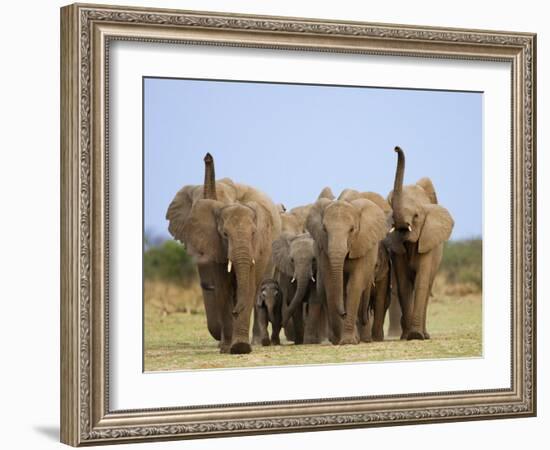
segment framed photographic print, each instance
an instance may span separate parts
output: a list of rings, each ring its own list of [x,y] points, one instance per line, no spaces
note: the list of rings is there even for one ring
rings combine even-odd
[[[536,415],[536,210],[536,70],[536,35],[528,33],[459,29],[74,4],[61,9],[61,126],[62,218],[61,441],[74,446],[98,444],[530,416]]]

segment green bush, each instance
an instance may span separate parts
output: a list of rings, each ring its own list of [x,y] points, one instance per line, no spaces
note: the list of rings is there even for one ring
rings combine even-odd
[[[144,278],[149,279],[159,279],[167,281],[188,283],[196,278],[196,268],[192,259],[187,253],[182,245],[178,242],[172,240],[168,240],[157,246],[147,246],[144,252],[143,263]]]
[[[480,290],[482,287],[482,239],[470,239],[472,240],[454,241],[446,242],[441,267],[441,271],[445,273],[448,281],[451,283],[470,283],[476,285]]]

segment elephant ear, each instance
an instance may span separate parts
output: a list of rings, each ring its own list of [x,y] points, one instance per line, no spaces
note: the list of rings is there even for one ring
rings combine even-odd
[[[188,185],[184,187],[179,191],[178,191],[168,208],[165,217],[169,221],[168,230],[171,235],[176,239],[184,243],[183,230],[185,223],[188,219],[193,205],[193,197],[197,186]]]
[[[227,262],[227,252],[224,244],[218,232],[218,223],[220,212],[223,206],[221,202],[214,200],[206,199],[202,199],[195,202],[188,218],[183,225],[181,234],[184,241],[190,254],[204,261],[223,263]]]
[[[365,199],[359,199],[350,203],[360,211],[359,224],[358,228],[350,238],[350,247],[349,257],[352,259],[361,257],[366,255],[368,251],[377,245],[386,236],[387,230],[386,217],[383,211],[372,201]]]
[[[293,268],[291,263],[290,254],[290,243],[292,238],[291,234],[285,232],[281,234],[279,238],[274,241],[272,245],[272,257],[274,264],[278,270],[288,276],[293,276]]]
[[[324,198],[316,201],[311,208],[307,217],[305,227],[312,237],[317,245],[318,246],[326,251],[327,247],[327,240],[326,233],[323,229],[323,222],[322,224],[324,209],[333,201],[328,199]]]
[[[439,205],[432,204],[424,206],[426,214],[424,224],[422,228],[418,242],[418,249],[419,253],[425,253],[430,251],[442,243],[448,240],[451,234],[454,224],[454,222],[448,210]]]
[[[425,191],[429,198],[431,203],[433,204],[437,204],[438,203],[436,194],[435,189],[432,182],[429,177],[425,177],[418,180],[416,184],[421,187]]]

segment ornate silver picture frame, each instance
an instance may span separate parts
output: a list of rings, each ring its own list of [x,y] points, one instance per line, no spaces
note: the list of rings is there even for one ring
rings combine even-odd
[[[61,441],[72,446],[286,432],[534,416],[536,412],[536,35],[529,33],[441,28],[218,13],[75,4],[61,8]],[[475,61],[508,62],[511,68],[511,149],[502,149],[505,157],[511,157],[511,269],[511,324],[510,386],[506,388],[337,398],[275,401],[125,410],[113,410],[110,404],[109,367],[109,266],[109,142],[109,68],[110,46],[116,41],[152,42],[161,44],[202,45],[310,52],[321,52]]]

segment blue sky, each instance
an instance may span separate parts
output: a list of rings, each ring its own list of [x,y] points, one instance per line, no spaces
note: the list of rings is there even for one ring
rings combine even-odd
[[[313,202],[324,186],[330,186],[336,196],[345,188],[377,192],[385,196],[392,189],[396,160],[393,149],[397,144],[404,149],[406,156],[405,183],[413,183],[423,176],[429,176],[435,185],[440,203],[449,209],[455,221],[452,239],[479,237],[482,233],[482,93],[262,83],[145,78],[144,83],[144,230],[151,236],[168,237],[165,212],[175,193],[185,184],[201,184],[203,180],[203,156],[208,151],[214,156],[217,178],[229,177],[238,182],[254,186],[288,208]]]

